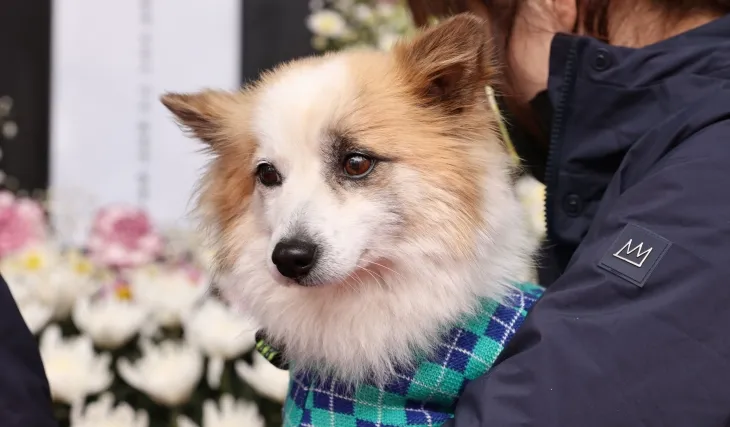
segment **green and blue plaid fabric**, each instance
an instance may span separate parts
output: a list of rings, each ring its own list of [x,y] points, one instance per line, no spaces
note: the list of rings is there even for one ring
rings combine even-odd
[[[306,373],[295,373],[292,377],[283,415],[285,427],[437,427],[453,417],[453,408],[465,385],[488,371],[506,344],[526,317],[528,311],[542,294],[542,288],[531,284],[519,284],[515,292],[501,304],[491,300],[485,301],[480,315],[466,321],[446,334],[433,356],[422,361],[414,368],[400,371],[390,383],[383,387],[364,384],[354,388],[329,380],[318,380]]]

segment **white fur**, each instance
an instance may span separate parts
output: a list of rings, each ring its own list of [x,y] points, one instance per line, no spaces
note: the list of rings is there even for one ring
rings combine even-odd
[[[255,107],[252,125],[260,146],[256,160],[274,163],[284,178],[283,186],[271,188],[257,187],[251,206],[252,214],[241,218],[236,230],[242,245],[231,279],[220,283],[222,295],[252,313],[276,343],[283,344],[297,369],[310,369],[351,382],[370,378],[379,382],[388,381],[397,365],[410,363],[418,352],[429,351],[444,331],[477,308],[481,297],[500,298],[514,281],[526,276],[530,267],[531,245],[523,211],[509,182],[510,166],[507,154],[486,156],[477,149],[476,155],[485,156],[484,176],[472,178],[483,190],[483,225],[477,233],[474,253],[468,256],[448,250],[445,244],[451,236],[437,228],[418,235],[403,235],[406,224],[388,209],[391,203],[400,203],[404,209],[417,209],[421,201],[436,195],[447,201],[450,196],[428,186],[419,172],[402,165],[392,167],[399,186],[363,195],[358,192],[336,195],[323,176],[322,141],[329,126],[345,114],[357,91],[347,63],[336,58],[286,74],[264,89]],[[327,284],[316,287],[302,287],[288,283],[271,264],[271,253],[276,242],[303,228],[316,237],[325,250],[318,276]],[[428,207],[431,220],[447,222],[451,212],[449,202]]]
[[[287,185],[269,190],[261,189],[258,194],[271,235],[266,251],[271,254],[277,242],[303,232],[326,241],[327,250],[321,263],[328,267],[319,273],[323,281],[341,281],[348,276],[344,273],[353,270],[361,254],[343,238],[336,238],[337,233],[351,239],[363,239],[368,227],[358,227],[358,221],[367,221],[368,216],[363,211],[357,216],[350,211],[369,209],[370,205],[364,202],[341,206],[323,178],[322,149],[324,134],[333,118],[342,114],[349,100],[354,98],[356,89],[350,79],[346,63],[340,58],[334,58],[321,64],[298,70],[264,89],[252,118],[254,130],[260,143],[256,159],[274,164],[285,179]],[[286,281],[278,273],[269,256],[267,260],[269,271],[280,281]],[[377,216],[381,210],[371,208],[369,217]]]

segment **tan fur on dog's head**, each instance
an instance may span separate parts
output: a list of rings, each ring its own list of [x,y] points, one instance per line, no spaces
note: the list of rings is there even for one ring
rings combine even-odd
[[[486,101],[485,87],[495,76],[482,20],[463,14],[396,46],[391,53],[356,50],[290,62],[267,74],[257,83],[238,93],[207,91],[191,95],[168,94],[162,100],[191,134],[207,143],[213,158],[201,185],[198,205],[218,251],[218,261],[225,278],[219,286],[224,297],[254,315],[301,369],[315,369],[355,382],[368,376],[385,381],[398,364],[409,363],[418,351],[428,351],[443,330],[477,307],[479,298],[498,297],[529,267],[530,252],[522,212],[510,185],[511,162],[495,131],[495,118]],[[316,246],[316,263],[305,276],[288,279],[271,260],[278,243],[301,238]],[[356,178],[345,173],[343,163],[355,155],[372,161],[366,174]],[[268,187],[257,176],[262,167],[281,179]]]

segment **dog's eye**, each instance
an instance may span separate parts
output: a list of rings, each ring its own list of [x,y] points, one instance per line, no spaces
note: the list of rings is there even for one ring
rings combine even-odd
[[[257,175],[259,180],[261,184],[268,187],[280,185],[282,181],[279,173],[276,168],[272,165],[267,163],[263,163],[258,166],[257,171]]]
[[[356,179],[365,177],[367,175],[371,172],[375,164],[375,160],[366,156],[361,154],[354,153],[346,156],[343,163],[343,171],[348,177]]]

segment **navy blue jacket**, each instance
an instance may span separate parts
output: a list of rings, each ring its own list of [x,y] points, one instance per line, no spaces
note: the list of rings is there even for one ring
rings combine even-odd
[[[24,322],[4,279],[0,276],[0,427],[56,427],[57,424],[53,417],[50,391],[36,341]]]
[[[730,15],[689,32],[643,49],[616,48],[593,39],[558,34],[552,44],[548,93],[554,110],[549,155],[545,172],[549,242],[545,262],[556,277],[489,374],[467,385],[449,427],[730,427]]]

